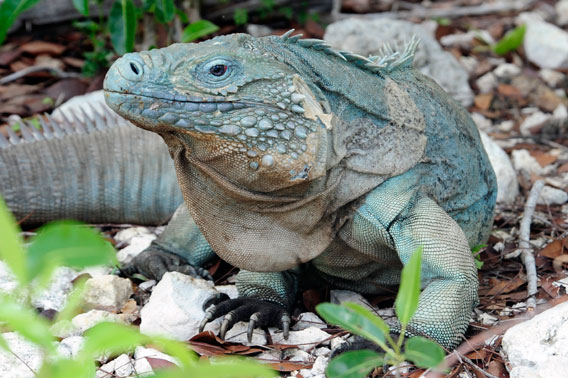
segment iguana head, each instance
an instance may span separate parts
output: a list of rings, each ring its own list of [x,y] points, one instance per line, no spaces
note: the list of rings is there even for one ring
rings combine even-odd
[[[253,191],[270,192],[308,181],[324,174],[326,137],[325,112],[305,81],[288,65],[271,52],[269,40],[256,39],[243,33],[217,38],[197,44],[175,44],[163,49],[127,54],[115,62],[106,76],[104,86],[107,104],[115,111],[138,126],[159,133],[171,148],[183,148],[185,153],[219,173],[232,183]]]

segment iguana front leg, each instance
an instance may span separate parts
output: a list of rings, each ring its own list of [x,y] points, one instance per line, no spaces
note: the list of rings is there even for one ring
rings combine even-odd
[[[225,300],[208,309],[201,325],[201,331],[208,322],[224,315],[223,321],[220,332],[220,337],[224,338],[226,332],[238,321],[245,321],[249,323],[247,334],[250,343],[254,328],[264,328],[270,326],[280,327],[283,331],[283,336],[287,339],[291,320],[288,312],[292,307],[297,289],[297,272],[293,270],[281,272],[253,272],[241,270],[236,277],[236,282],[239,298]]]
[[[125,266],[120,270],[126,275],[131,275],[135,273],[140,273],[148,278],[160,280],[166,272],[173,271],[212,280],[210,274],[203,267],[216,256],[214,252],[199,230],[189,213],[186,205],[182,204],[178,208],[162,234],[145,250],[133,259],[131,263]]]
[[[406,331],[409,336],[420,335],[432,338],[444,346],[450,348],[458,344],[467,327],[471,313],[478,300],[478,287],[477,270],[465,234],[457,223],[433,200],[423,195],[410,195],[404,198],[408,193],[387,192],[371,193],[366,199],[363,211],[358,211],[358,215],[370,221],[365,224],[372,224],[378,235],[385,235],[384,242],[388,244],[395,250],[404,265],[420,245],[423,249],[423,257],[421,273],[423,290],[420,296],[418,308]],[[395,212],[391,209],[398,204],[408,204]],[[361,235],[372,231],[370,229],[360,230]]]

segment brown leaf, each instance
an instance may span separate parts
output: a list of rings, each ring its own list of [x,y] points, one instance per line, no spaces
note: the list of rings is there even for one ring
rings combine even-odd
[[[568,265],[568,254],[564,254],[557,257],[553,260],[553,268],[557,273],[563,271],[564,267]]]
[[[126,314],[136,314],[138,311],[138,307],[136,301],[133,299],[131,299],[127,301],[127,302],[123,307],[121,310],[121,313]]]
[[[525,281],[519,277],[516,277],[511,280],[500,280],[496,278],[491,278],[490,281],[491,288],[487,294],[488,295],[492,295],[508,293],[513,291],[525,283]]]
[[[568,251],[568,238],[564,238],[563,240],[554,240],[539,252],[539,255],[554,259],[559,256]]]
[[[557,173],[568,173],[568,162],[563,164],[557,169]]]
[[[152,368],[153,369],[160,369],[167,368],[176,367],[177,365],[170,361],[158,358],[150,357],[145,357],[148,362]]]
[[[313,364],[305,364],[293,362],[286,361],[283,361],[279,362],[271,362],[267,364],[275,370],[283,372],[290,372],[302,369],[308,369],[312,368]]]
[[[489,364],[487,370],[488,373],[493,375],[493,376],[501,378],[505,378],[509,376],[502,362],[496,360],[492,360]]]
[[[497,89],[499,94],[508,97],[513,97],[517,98],[518,97],[522,97],[522,95],[519,89],[512,85],[504,84],[500,83]]]
[[[215,345],[208,344],[208,343],[192,341],[190,339],[189,344],[192,350],[201,355],[210,356],[214,356],[223,355],[229,353],[225,348]]]
[[[21,51],[35,55],[43,54],[56,55],[60,55],[66,50],[65,46],[49,42],[41,41],[31,41],[20,46]]]
[[[80,69],[84,66],[85,62],[84,60],[72,57],[63,57],[62,59],[64,63],[71,67]]]
[[[12,84],[0,86],[0,99],[5,100],[10,99],[15,97],[32,93],[36,91],[41,88],[35,85],[28,85]]]
[[[15,50],[3,51],[5,52],[0,52],[0,65],[5,66],[7,66],[18,58],[19,58],[21,54],[21,50],[17,49],[13,49]]]
[[[475,97],[474,101],[475,105],[478,109],[484,110],[488,110],[490,108],[492,100],[493,100],[493,94],[488,93],[486,94],[480,94],[476,96]]]
[[[540,151],[531,151],[530,153],[532,157],[534,157],[541,166],[541,167],[545,167],[555,162],[558,158],[557,156]]]
[[[75,96],[81,95],[85,93],[87,89],[88,85],[86,82],[80,79],[63,79],[59,80],[52,85],[46,88],[45,93],[50,97],[59,101],[65,101]]]
[[[544,277],[539,280],[539,284],[546,294],[547,294],[552,298],[556,298],[558,295],[560,291],[560,287],[557,286],[553,284],[556,280],[554,277]]]
[[[466,357],[472,360],[485,360],[487,356],[487,351],[484,349],[480,349],[482,350],[476,350],[471,352],[466,355]]]

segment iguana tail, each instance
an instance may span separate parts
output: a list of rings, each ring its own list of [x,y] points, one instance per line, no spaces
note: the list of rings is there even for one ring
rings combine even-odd
[[[56,219],[74,219],[92,223],[128,223],[148,225],[156,225],[165,222],[183,201],[176,180],[174,168],[165,144],[157,135],[135,127],[109,110],[104,106],[98,111],[93,107],[90,118],[83,109],[80,117],[70,112],[58,122],[49,116],[40,119],[42,132],[29,123],[20,122],[21,136],[17,135],[8,127],[8,139],[0,133],[0,193],[18,220],[27,225],[37,224]]]

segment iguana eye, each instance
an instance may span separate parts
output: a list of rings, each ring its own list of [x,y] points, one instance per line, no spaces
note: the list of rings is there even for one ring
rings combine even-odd
[[[219,64],[212,66],[210,69],[210,73],[215,76],[219,77],[225,74],[228,68],[228,66],[226,65]]]

